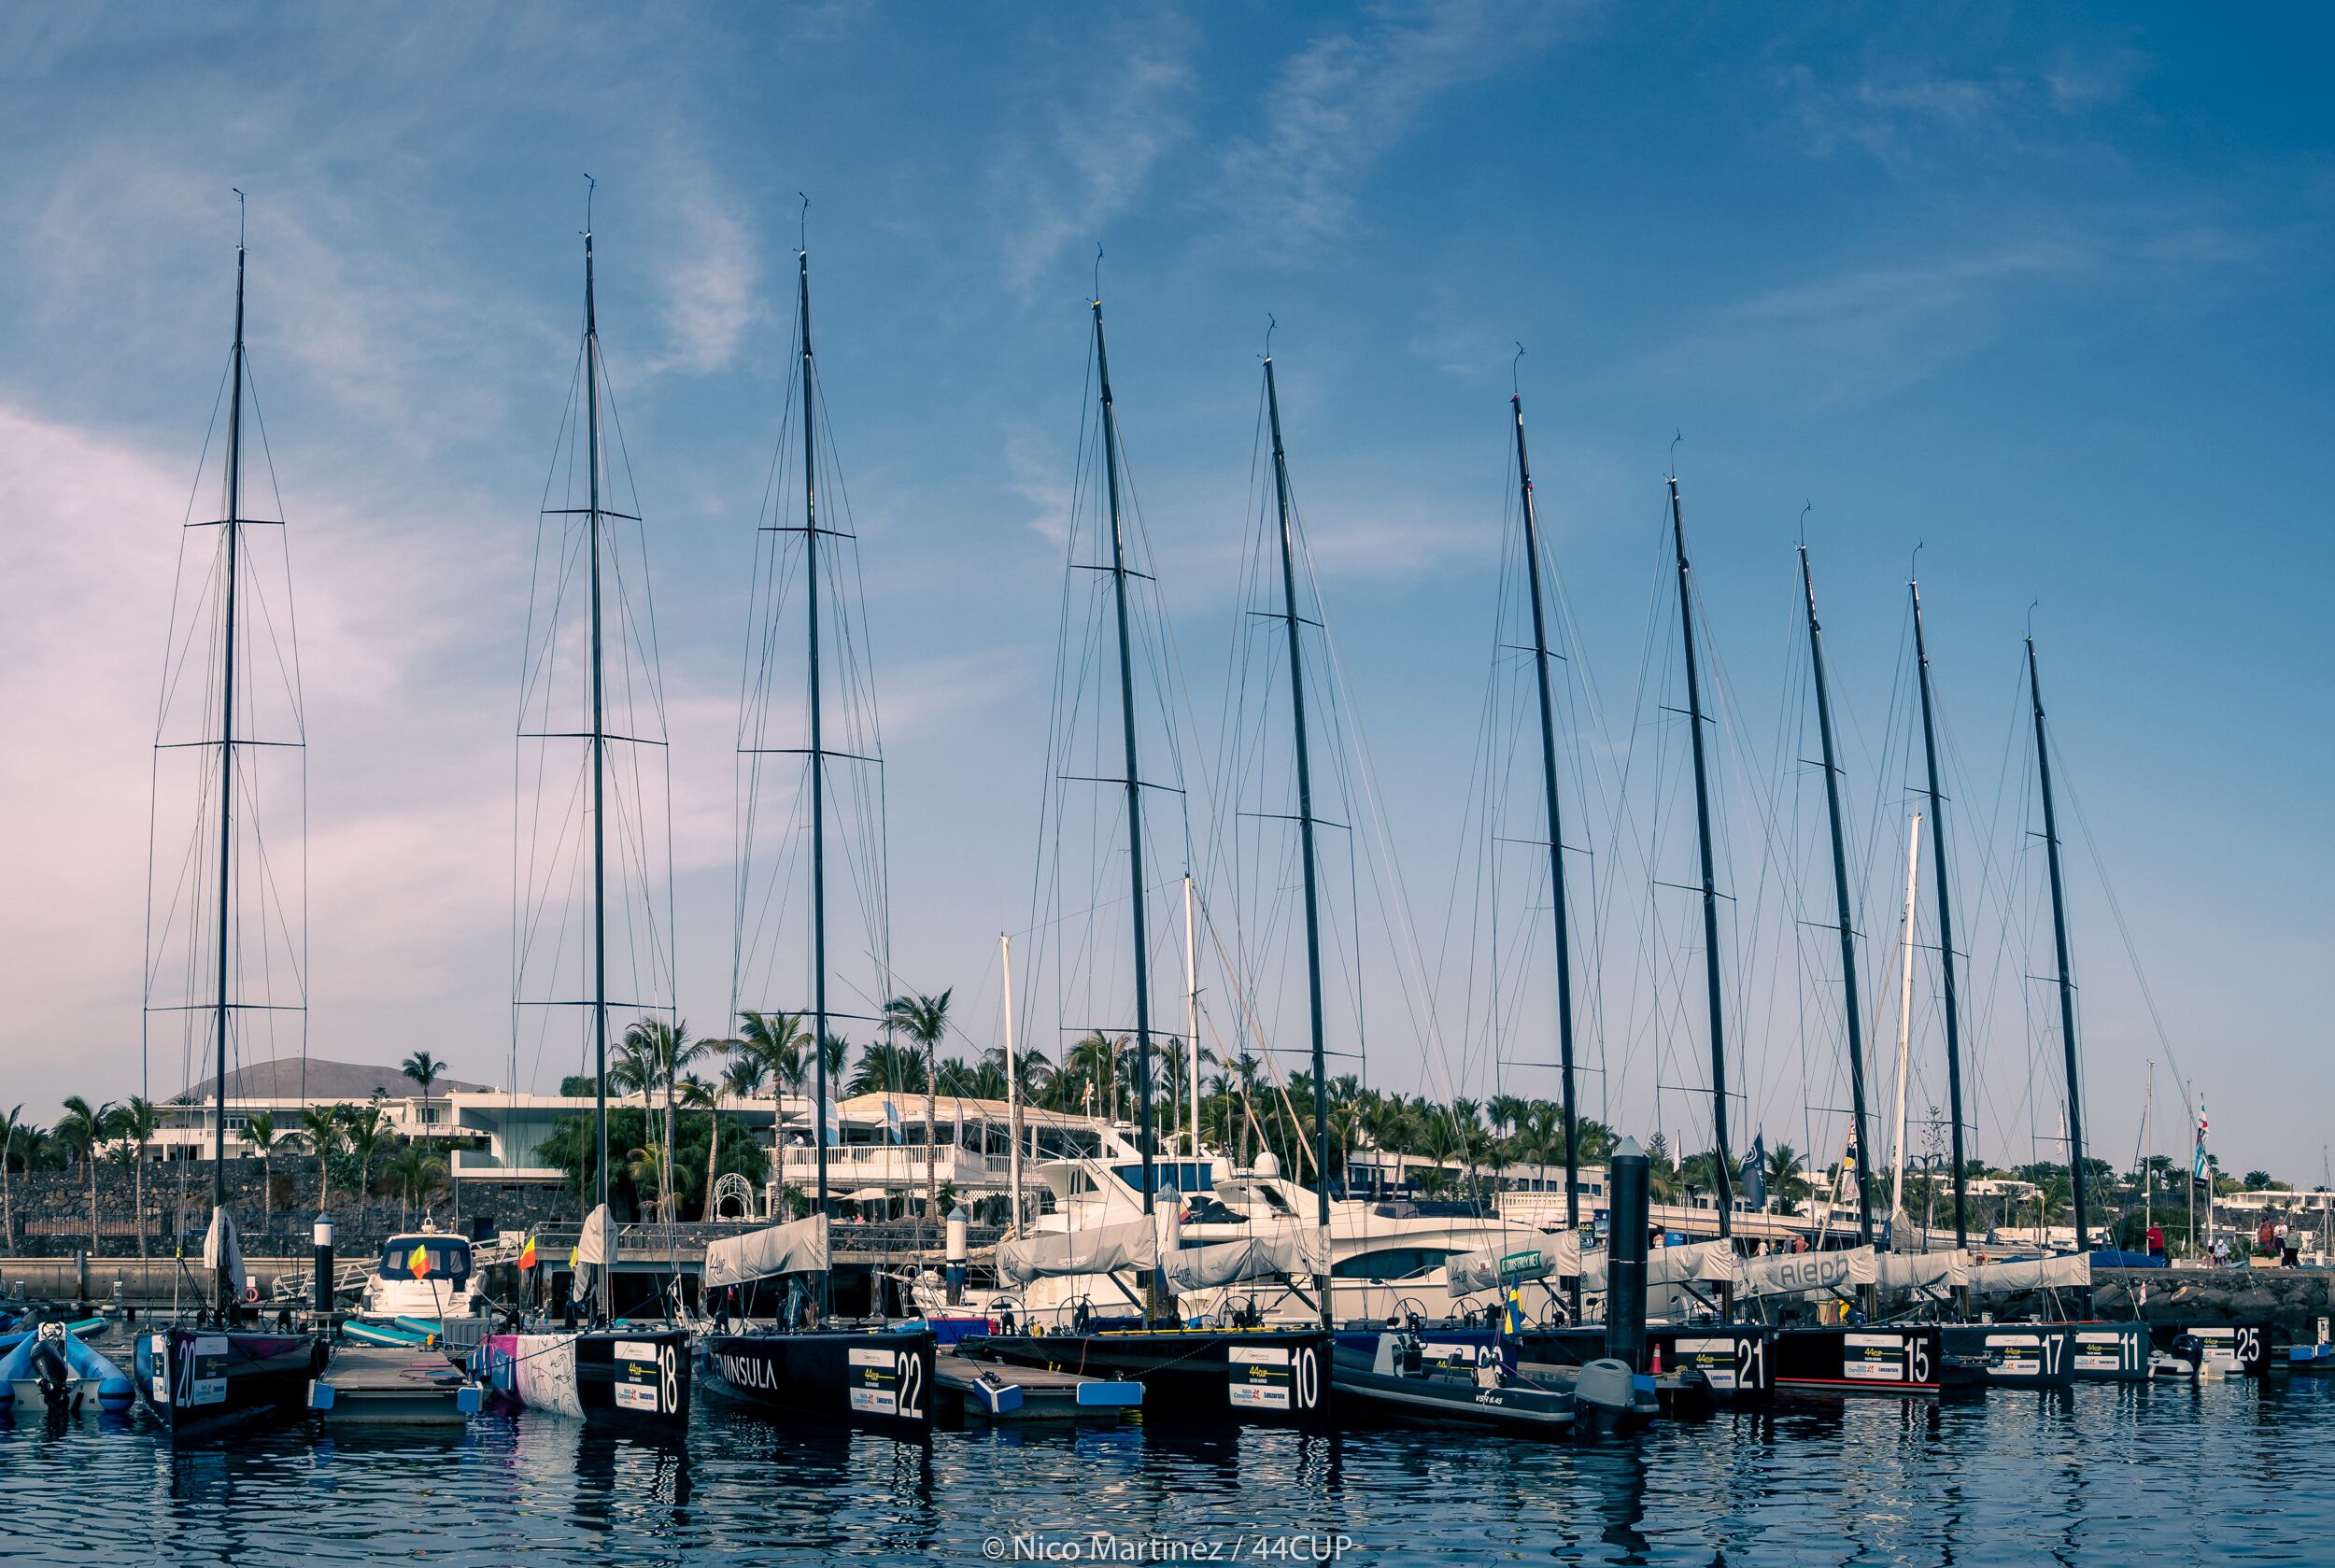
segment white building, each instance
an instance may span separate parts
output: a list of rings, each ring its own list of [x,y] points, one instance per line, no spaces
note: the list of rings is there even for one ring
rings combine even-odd
[[[458,1080],[440,1079],[426,1095],[396,1068],[290,1058],[237,1069],[227,1076],[226,1148],[231,1157],[259,1158],[245,1136],[256,1115],[270,1113],[279,1137],[298,1132],[304,1109],[339,1105],[379,1107],[387,1138],[428,1138],[447,1143],[454,1176],[465,1184],[502,1186],[559,1183],[566,1178],[542,1152],[563,1121],[592,1114],[593,1095],[525,1094]],[[1003,1101],[938,1095],[933,1137],[928,1149],[920,1093],[865,1095],[841,1101],[828,1152],[831,1194],[863,1203],[922,1197],[929,1170],[962,1197],[1003,1195],[1011,1182],[1011,1108]],[[764,1201],[787,1185],[808,1192],[816,1180],[815,1127],[807,1096],[726,1098],[721,1107],[723,1138],[746,1137],[770,1151],[774,1125],[780,1129]],[[163,1124],[146,1148],[155,1161],[208,1159],[215,1133],[214,1083],[207,1079],[160,1109]],[[1092,1154],[1101,1147],[1104,1120],[1023,1108],[1026,1160]],[[639,1095],[613,1097],[612,1106],[641,1107]]]

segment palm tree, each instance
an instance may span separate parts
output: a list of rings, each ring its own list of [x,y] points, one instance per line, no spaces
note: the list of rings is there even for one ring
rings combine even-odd
[[[119,1113],[118,1127],[120,1134],[130,1139],[134,1155],[134,1197],[140,1258],[149,1256],[143,1193],[146,1148],[159,1129],[161,1121],[158,1109],[143,1096],[131,1096]]]
[[[409,1141],[400,1146],[388,1163],[383,1176],[401,1195],[401,1229],[410,1223],[410,1208],[415,1200],[424,1200],[447,1177],[446,1162],[432,1152],[427,1145]]]
[[[1431,1168],[1437,1172],[1437,1185],[1450,1178],[1444,1167],[1464,1151],[1463,1136],[1455,1123],[1449,1116],[1436,1115],[1427,1121],[1422,1128],[1419,1140],[1422,1151],[1431,1163]]]
[[[91,1250],[93,1255],[98,1248],[96,1173],[98,1149],[113,1135],[119,1109],[111,1101],[93,1106],[83,1096],[74,1095],[63,1101],[64,1115],[61,1117],[53,1134],[70,1149],[86,1167],[88,1176]]]
[[[1097,1110],[1109,1120],[1116,1121],[1118,1077],[1117,1059],[1127,1043],[1124,1036],[1114,1038],[1098,1031],[1089,1034],[1072,1046],[1065,1057],[1064,1075],[1069,1095],[1094,1097]]]
[[[936,996],[910,994],[894,997],[884,1007],[884,1025],[897,1035],[904,1035],[913,1046],[921,1046],[924,1055],[925,1081],[927,1193],[927,1220],[937,1225],[940,1220],[937,1161],[937,1045],[948,1029],[947,1012],[954,990],[950,987]]]
[[[1666,1203],[1675,1201],[1679,1194],[1681,1186],[1680,1174],[1672,1158],[1666,1137],[1658,1132],[1646,1142],[1645,1150],[1649,1165],[1649,1193],[1652,1197]]]
[[[653,1143],[646,1147],[633,1149],[628,1152],[626,1169],[637,1188],[644,1186],[652,1187],[657,1195],[657,1203],[661,1208],[672,1203],[678,1210],[675,1196],[669,1189],[678,1189],[679,1180],[669,1183],[665,1179],[666,1165],[663,1149]]]
[[[251,1115],[242,1135],[243,1139],[262,1158],[263,1165],[262,1232],[267,1229],[272,1221],[272,1162],[274,1153],[283,1147],[283,1138],[289,1135],[279,1132],[272,1110],[262,1110]]]
[[[767,1013],[746,1009],[741,1015],[740,1038],[743,1051],[764,1065],[781,1099],[787,1095],[801,1096],[815,1066],[809,1055],[812,1041],[801,1026],[801,1014]],[[774,1106],[771,1145],[771,1168],[774,1173],[783,1173],[780,1152],[783,1143],[784,1106]]]
[[[344,1136],[347,1148],[360,1161],[358,1190],[358,1217],[361,1230],[365,1221],[367,1198],[371,1190],[371,1164],[386,1134],[386,1118],[377,1096],[364,1107],[349,1109],[344,1120]]]
[[[810,1042],[800,1014],[775,1013],[771,1015],[748,1009],[742,1013],[738,1050],[759,1060],[782,1094],[801,1095],[814,1067],[807,1055]]]
[[[1767,1155],[1766,1179],[1768,1190],[1778,1201],[1778,1212],[1789,1215],[1797,1213],[1801,1201],[1811,1192],[1811,1184],[1804,1179],[1803,1159],[1789,1143],[1779,1145]]]
[[[927,1082],[922,1056],[912,1048],[878,1040],[863,1048],[858,1064],[845,1087],[849,1095],[913,1093],[923,1088]]]
[[[418,1084],[423,1101],[424,1123],[429,1123],[430,1097],[432,1085],[444,1073],[446,1066],[426,1050],[411,1053],[402,1065],[403,1076]]]
[[[627,1028],[622,1046],[626,1071],[643,1094],[644,1109],[648,1107],[650,1092],[660,1084],[665,1095],[661,1170],[672,1167],[675,1089],[680,1070],[705,1055],[713,1047],[709,1040],[690,1040],[686,1024],[643,1016]],[[660,1204],[669,1222],[679,1218],[675,1199],[660,1194]]]
[[[403,1075],[418,1084],[422,1100],[422,1122],[425,1126],[431,1123],[431,1091],[434,1083],[445,1072],[446,1065],[425,1050],[412,1052],[402,1065]],[[446,1157],[449,1180],[454,1181],[454,1213],[458,1223],[460,1217],[459,1177],[456,1169],[458,1157],[450,1148]]]
[[[13,1221],[12,1190],[9,1164],[20,1130],[23,1127],[21,1117],[22,1105],[19,1103],[5,1113],[0,1113],[0,1245],[13,1250],[15,1232]]]
[[[318,1158],[320,1177],[319,1215],[329,1215],[330,1160],[345,1141],[344,1119],[350,1113],[347,1105],[313,1106],[304,1108],[300,1114],[301,1125],[294,1136]]]
[[[1678,1172],[1679,1180],[1691,1204],[1692,1195],[1699,1193],[1716,1193],[1719,1185],[1719,1165],[1714,1151],[1704,1151],[1688,1157],[1680,1163]]]

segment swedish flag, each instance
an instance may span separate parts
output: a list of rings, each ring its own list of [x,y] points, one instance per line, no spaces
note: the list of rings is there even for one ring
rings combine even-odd
[[[1508,1291],[1502,1319],[1502,1333],[1504,1337],[1514,1338],[1521,1337],[1525,1328],[1521,1286],[1512,1285]]]

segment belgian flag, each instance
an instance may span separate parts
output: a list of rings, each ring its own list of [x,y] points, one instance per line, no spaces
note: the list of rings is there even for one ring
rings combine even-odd
[[[531,1234],[524,1242],[517,1263],[517,1267],[521,1272],[532,1270],[537,1264],[536,1240]]]

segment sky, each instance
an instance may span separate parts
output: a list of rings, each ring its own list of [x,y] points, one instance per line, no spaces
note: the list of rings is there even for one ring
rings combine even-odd
[[[2312,978],[2333,942],[2324,624],[2335,329],[2335,133],[2318,71],[2331,27],[2313,8],[1710,7],[1507,4],[894,8],[838,1],[796,7],[18,7],[0,21],[0,593],[6,1093],[41,1120],[64,1095],[175,1094],[181,1063],[141,1059],[141,982],[156,717],[177,546],[230,339],[238,186],[249,196],[250,356],[286,514],[307,737],[308,1050],[329,1060],[391,1061],[427,1048],[469,1080],[509,1080],[514,742],[535,515],[575,359],[586,171],[595,177],[601,329],[644,514],[672,736],[680,1012],[715,1033],[729,995],[730,761],[756,523],[787,390],[795,247],[807,236],[817,281],[821,376],[857,529],[885,750],[894,966],[908,987],[955,987],[969,1050],[999,1030],[997,934],[1027,925],[1098,243],[1116,397],[1160,585],[1210,736],[1236,626],[1267,317],[1309,544],[1425,966],[1446,962],[1502,568],[1513,384],[1526,402],[1540,509],[1598,716],[1567,739],[1612,777],[1663,780],[1630,808],[1576,802],[1603,873],[1599,1107],[1694,1146],[1697,1030],[1669,936],[1694,930],[1677,777],[1664,476],[1677,464],[1711,658],[1726,683],[1722,812],[1745,1122],[1804,1145],[1839,1075],[1805,1067],[1816,1026],[1755,997],[1831,897],[1808,848],[1796,542],[1812,551],[1844,728],[1869,996],[1886,1053],[1906,812],[1906,576],[1916,569],[1961,798],[1948,809],[1983,984],[1974,1152],[2014,1162],[2055,1133],[2047,925],[2037,926],[2020,638],[2038,639],[2063,792],[2082,802],[2087,840],[2063,823],[2093,1151],[2130,1162],[2154,1060],[2157,1150],[2186,1153],[2180,1078],[2203,1095],[2225,1164],[2321,1181],[2328,1026]],[[1369,1076],[1408,1090],[1473,1050],[1454,1003],[1434,1048],[1380,1028]],[[1934,1061],[1934,965],[1923,966],[1915,1055]]]

